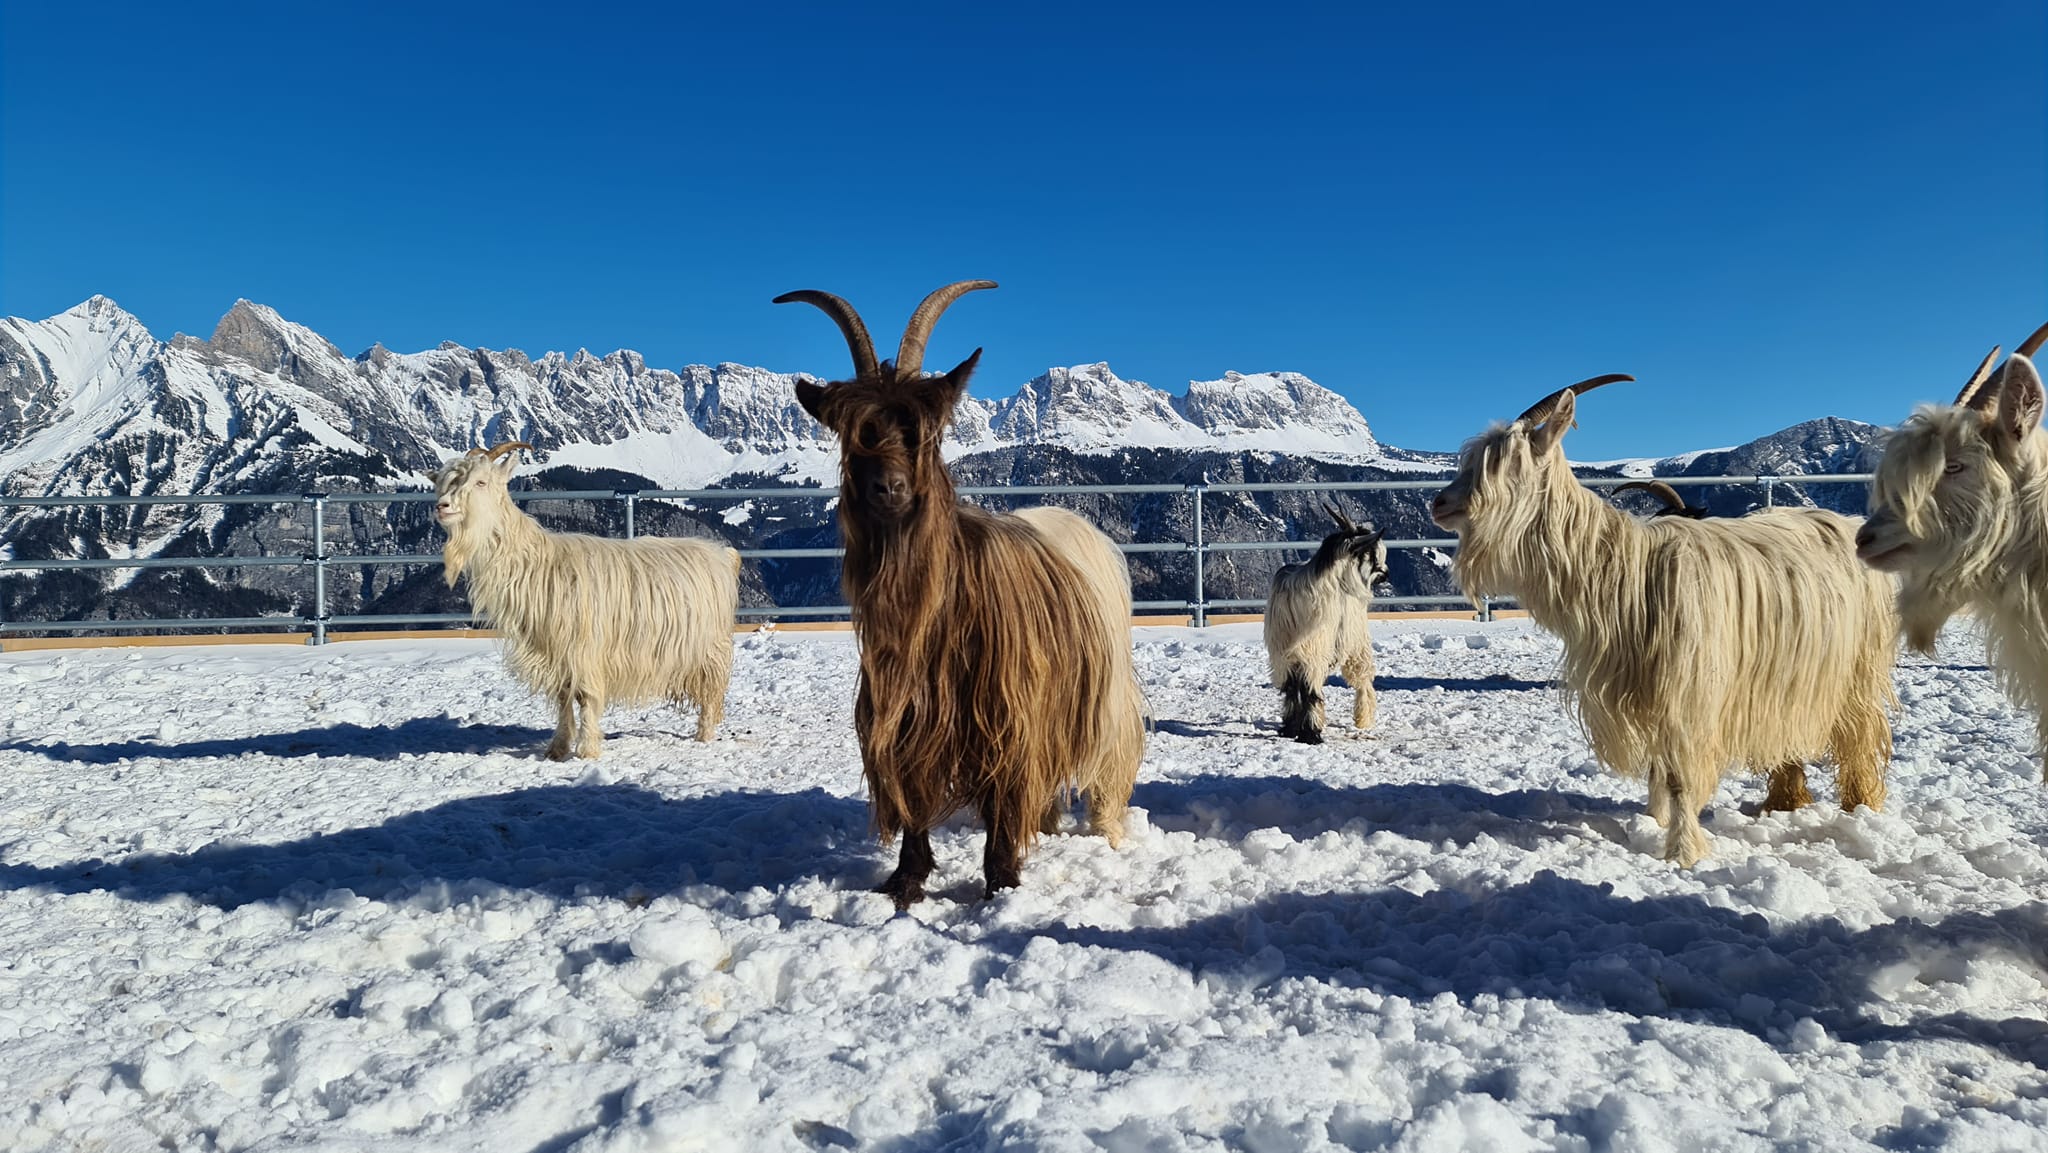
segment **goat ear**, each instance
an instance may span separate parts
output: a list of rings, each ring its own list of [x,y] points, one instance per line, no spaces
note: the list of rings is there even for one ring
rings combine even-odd
[[[942,414],[949,415],[965,392],[983,350],[977,348],[968,358],[943,375],[924,378],[914,384],[919,398]]]
[[[800,380],[795,383],[795,391],[800,405],[810,415],[822,423],[826,423],[822,414],[822,410],[827,391],[825,387],[814,382],[806,380]]]
[[[1575,426],[1576,395],[1570,392],[1565,392],[1542,424],[1530,430],[1528,434],[1532,449],[1539,455],[1545,454],[1560,441],[1564,433]]]
[[[2016,354],[2008,359],[2001,372],[1997,422],[2002,432],[2016,442],[2022,440],[2041,423],[2044,405],[2044,392],[2042,379],[2028,357]]]

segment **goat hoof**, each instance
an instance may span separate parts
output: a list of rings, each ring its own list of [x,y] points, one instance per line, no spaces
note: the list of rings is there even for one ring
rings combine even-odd
[[[925,898],[925,891],[921,883],[902,879],[895,874],[873,891],[890,897],[899,912],[906,911],[911,905]]]
[[[545,751],[545,756],[547,760],[558,762],[570,760],[570,752],[567,747],[551,745]]]
[[[1320,730],[1309,729],[1295,734],[1293,739],[1300,743],[1312,745],[1318,745],[1324,743],[1324,739]]]

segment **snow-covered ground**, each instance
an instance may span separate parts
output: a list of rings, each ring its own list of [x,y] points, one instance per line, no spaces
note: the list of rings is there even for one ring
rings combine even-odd
[[[2026,721],[1997,694],[1970,637],[1950,637],[1939,661],[1906,661],[1889,812],[1840,814],[1823,772],[1810,811],[1755,818],[1758,781],[1726,783],[1711,810],[1714,857],[1690,873],[1663,864],[1640,784],[1599,773],[1551,687],[1558,646],[1525,623],[1380,625],[1380,730],[1311,748],[1276,739],[1255,627],[1139,630],[1140,665],[1157,717],[1124,849],[1072,832],[1041,841],[1016,892],[979,899],[978,830],[960,823],[939,838],[935,897],[903,917],[869,891],[892,860],[868,835],[851,726],[853,644],[843,633],[743,636],[724,733],[707,747],[689,742],[690,719],[662,709],[614,711],[604,761],[560,766],[538,758],[550,713],[509,683],[487,641],[0,653],[0,1147],[11,1149],[685,1150],[1176,1149],[2015,1149],[2048,1147],[2048,811]]]

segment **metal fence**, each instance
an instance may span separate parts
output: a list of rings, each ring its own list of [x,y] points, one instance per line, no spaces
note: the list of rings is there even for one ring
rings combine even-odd
[[[328,569],[337,566],[438,564],[440,554],[362,554],[329,552],[325,536],[326,512],[331,506],[424,503],[435,499],[431,491],[156,496],[0,497],[0,508],[164,506],[303,505],[312,510],[311,552],[297,556],[152,557],[0,562],[0,575],[71,570],[210,569],[297,567],[309,571],[313,591],[307,615],[39,621],[0,621],[0,637],[31,632],[96,632],[193,628],[304,629],[312,646],[326,643],[331,629],[471,623],[471,614],[328,614]],[[1124,554],[1184,554],[1191,558],[1192,580],[1187,599],[1135,601],[1137,612],[1186,615],[1196,627],[1205,627],[1212,612],[1263,610],[1265,598],[1207,599],[1203,585],[1209,556],[1225,553],[1316,549],[1321,540],[1211,541],[1204,533],[1204,500],[1208,494],[1307,491],[1367,492],[1436,489],[1449,477],[1408,480],[963,487],[963,497],[1004,497],[1183,494],[1192,505],[1187,539],[1120,544]],[[625,538],[634,537],[637,503],[648,500],[713,503],[763,499],[836,500],[837,488],[785,487],[779,488],[517,491],[511,495],[519,502],[566,501],[614,502],[622,507]],[[1866,484],[1870,473],[1816,475],[1725,475],[1657,478],[1675,486],[1761,485],[1766,508],[1774,504],[1779,485]],[[849,615],[849,606],[743,606],[742,619],[838,618]],[[839,558],[839,548],[766,548],[737,550],[744,559]],[[1470,606],[1462,595],[1376,595],[1375,606]],[[1424,549],[1456,550],[1455,536],[1385,540],[1389,550]],[[1598,477],[1580,481],[1595,489],[1616,487],[1636,478]],[[1511,601],[1485,600],[1475,607],[1482,620]]]

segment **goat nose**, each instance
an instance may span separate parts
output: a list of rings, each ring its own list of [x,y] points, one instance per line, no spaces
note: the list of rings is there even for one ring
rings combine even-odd
[[[1855,541],[1859,548],[1867,546],[1873,542],[1875,534],[1870,524],[1866,522],[1857,531]]]

